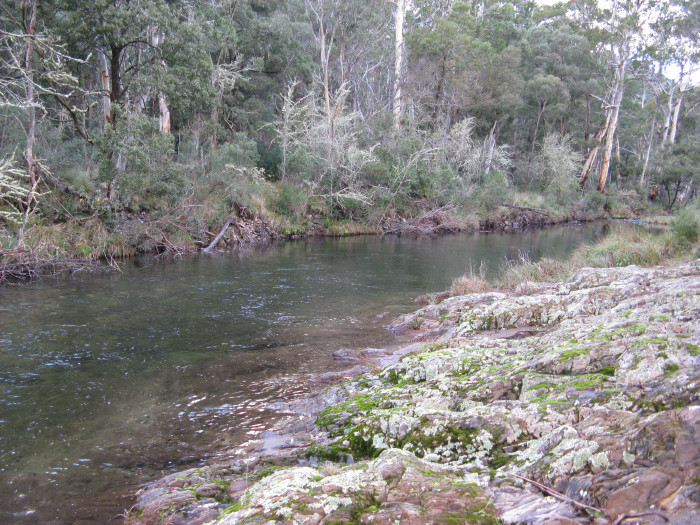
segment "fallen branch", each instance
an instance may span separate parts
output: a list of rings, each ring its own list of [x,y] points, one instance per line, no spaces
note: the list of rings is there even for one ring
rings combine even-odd
[[[462,227],[460,224],[450,218],[448,211],[452,207],[448,205],[443,207],[434,209],[418,217],[407,220],[388,229],[383,233],[386,235],[396,234],[397,235],[407,234],[412,235],[429,235],[439,233],[455,233],[461,231]]]
[[[66,270],[71,274],[84,270],[93,270],[105,268],[99,261],[92,259],[68,259],[44,261],[36,259],[16,262],[7,262],[0,265],[0,284],[9,284],[19,281],[35,280],[45,276],[49,276],[56,275]]]
[[[652,515],[660,517],[667,522],[671,520],[664,514],[660,512],[656,511],[646,511],[646,512],[634,514],[624,514],[614,521],[612,525],[619,525],[625,520],[629,519],[633,519]]]
[[[528,211],[537,213],[548,216],[550,213],[543,209],[527,207],[508,204],[503,203],[499,205],[499,206],[511,208],[523,211]]]
[[[514,473],[506,473],[506,474],[522,480],[532,484],[540,489],[556,498],[566,502],[571,503],[579,507],[603,514],[602,510],[585,504],[571,498],[557,491],[538,482]]]
[[[211,243],[207,247],[202,250],[205,253],[209,253],[218,243],[223,236],[230,225],[232,224],[233,220],[230,216],[225,223],[223,227],[219,233]]]

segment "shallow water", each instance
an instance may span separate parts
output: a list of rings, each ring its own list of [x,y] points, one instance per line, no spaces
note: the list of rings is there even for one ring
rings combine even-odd
[[[412,297],[448,288],[453,279],[483,261],[493,277],[505,258],[516,258],[521,250],[532,257],[564,257],[582,242],[594,240],[604,229],[631,226],[596,223],[509,234],[476,234],[419,239],[363,237],[301,241],[243,253],[192,257],[177,261],[146,259],[125,263],[122,273],[83,275],[0,289],[0,492],[1,523],[105,523],[132,504],[124,494],[159,476],[205,460],[224,444],[238,443],[262,430],[271,416],[267,403],[297,398],[310,390],[309,375],[339,368],[330,354],[340,348],[379,347],[397,342],[384,327],[394,316],[416,308]]]

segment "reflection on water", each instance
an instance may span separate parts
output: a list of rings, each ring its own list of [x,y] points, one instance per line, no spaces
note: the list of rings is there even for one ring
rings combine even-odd
[[[393,316],[415,308],[410,299],[419,294],[446,289],[453,279],[483,260],[493,276],[505,258],[516,258],[521,250],[534,259],[544,256],[563,257],[583,241],[594,239],[605,225],[599,223],[514,234],[472,234],[431,239],[359,238],[310,240],[247,253],[166,262],[144,259],[126,264],[123,274],[85,276],[0,289],[0,492],[4,504],[0,510],[0,523],[105,521],[128,506],[118,495],[139,484],[212,455],[214,441],[236,443],[260,431],[271,416],[264,408],[269,402],[298,397],[308,391],[307,375],[337,368],[330,354],[339,348],[388,345],[394,340],[383,327]]]

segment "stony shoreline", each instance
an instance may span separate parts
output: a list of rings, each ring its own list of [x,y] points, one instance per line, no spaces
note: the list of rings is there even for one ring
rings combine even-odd
[[[700,262],[653,268],[582,269],[563,283],[524,283],[511,293],[493,292],[449,298],[395,320],[392,329],[415,335],[416,342],[396,352],[367,349],[361,356],[339,352],[338,359],[358,360],[353,369],[320,379],[320,384],[342,381],[298,402],[274,405],[288,416],[257,438],[228,452],[226,460],[166,477],[141,490],[128,518],[131,523],[390,523],[544,523],[553,524],[592,523],[700,523]]]

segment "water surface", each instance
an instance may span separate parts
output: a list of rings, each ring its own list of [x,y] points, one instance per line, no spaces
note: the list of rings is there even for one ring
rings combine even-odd
[[[596,223],[509,234],[476,234],[416,239],[366,237],[301,241],[250,252],[187,258],[179,261],[139,260],[123,264],[123,273],[83,275],[0,289],[0,498],[0,523],[43,523],[106,522],[132,504],[124,495],[150,480],[209,458],[223,442],[234,444],[258,433],[272,417],[265,406],[272,401],[289,400],[309,391],[308,376],[340,367],[330,354],[340,348],[376,347],[397,342],[384,327],[396,315],[415,309],[414,296],[448,288],[453,279],[483,261],[492,277],[505,259],[525,252],[532,258],[565,256],[583,241],[594,240],[609,223]]]

